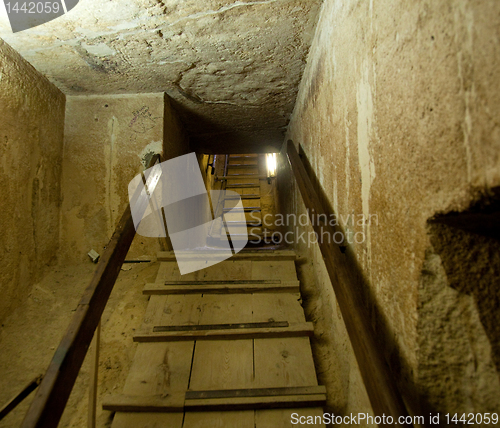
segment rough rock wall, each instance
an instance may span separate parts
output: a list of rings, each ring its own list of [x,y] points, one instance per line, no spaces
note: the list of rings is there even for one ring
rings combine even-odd
[[[63,178],[63,197],[61,231],[61,254],[65,261],[86,261],[88,251],[93,248],[100,254],[108,242],[128,202],[128,185],[130,180],[141,171],[154,153],[161,153],[164,148],[175,155],[188,143],[182,138],[182,131],[168,102],[164,102],[164,94],[142,94],[138,95],[90,96],[68,97],[66,115]],[[154,256],[160,248],[158,239],[135,236],[128,258],[144,255]],[[168,127],[169,131],[164,136],[172,140],[163,143],[164,131]]]
[[[339,223],[352,242],[357,233],[358,241],[348,245],[348,251],[359,265],[359,272],[367,281],[368,310],[382,348],[414,412],[429,410],[445,412],[486,411],[499,407],[500,388],[488,328],[498,311],[478,311],[477,295],[451,286],[449,275],[458,259],[444,260],[427,222],[435,214],[464,210],[500,183],[500,15],[500,3],[494,0],[479,1],[465,0],[407,2],[399,1],[348,1],[328,0],[324,3],[287,137],[300,145],[315,182],[323,191],[324,200],[339,216]],[[366,402],[338,308],[317,247],[299,242],[296,247],[303,257],[301,273],[307,281],[305,291],[307,312],[317,323],[316,353],[321,376],[329,386],[329,404],[339,411],[364,410]],[[292,194],[282,201],[284,212],[304,213],[302,201],[289,172],[282,165],[281,194]],[[309,228],[298,226],[299,233]]]
[[[59,241],[58,232],[60,209],[60,177],[62,162],[65,96],[9,46],[0,39],[0,152],[1,166],[0,171],[1,193],[0,227],[2,236],[0,240],[0,258],[2,265],[0,272],[1,295],[0,304],[0,321],[14,308],[23,302],[32,285],[42,277],[47,266],[56,262]]]

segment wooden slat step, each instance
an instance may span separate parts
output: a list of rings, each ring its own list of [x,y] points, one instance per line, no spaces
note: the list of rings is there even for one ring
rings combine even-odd
[[[102,406],[103,410],[118,412],[163,412],[167,413],[172,412],[184,412],[185,396],[185,392],[172,392],[165,395],[143,396],[127,395],[125,394],[104,396]]]
[[[292,250],[250,250],[245,249],[232,256],[231,260],[253,260],[257,261],[261,260],[278,261],[294,261],[297,257],[296,253]],[[175,262],[176,258],[175,253],[172,251],[157,252],[157,260],[164,262]],[[191,253],[192,259],[201,258],[206,258],[201,251],[196,253]]]
[[[230,154],[229,157],[230,159],[243,158],[258,158],[259,154],[254,153],[246,154],[248,153],[243,154],[239,153],[237,154]]]
[[[260,189],[258,184],[257,183],[254,187],[242,188],[232,188],[232,190],[230,191],[237,193],[241,196],[254,194],[255,195],[260,195]]]
[[[161,283],[166,280],[226,280],[231,279],[274,280],[274,279],[284,281],[297,280],[295,268],[294,259],[279,260],[272,257],[253,258],[237,258],[240,253],[236,253],[232,258],[198,271],[185,275],[181,275],[176,261],[161,263],[155,282]],[[200,260],[200,255],[203,260],[209,260],[214,251],[207,251],[206,254],[200,253],[191,254],[190,252],[182,253],[182,260]],[[248,251],[244,250],[241,253]]]
[[[237,162],[233,163],[230,162],[228,165],[229,168],[233,167],[242,168],[253,168],[258,167],[258,166],[257,162],[249,163],[240,163],[242,162],[235,163]]]
[[[270,338],[297,337],[312,336],[314,332],[313,324],[310,322],[296,323],[291,324],[287,327],[239,328],[218,330],[210,329],[195,331],[176,331],[154,332],[152,328],[149,332],[135,334],[133,341],[138,342],[182,341],[185,340],[239,340],[261,338],[259,339]]]
[[[107,396],[103,400],[103,410],[119,412],[164,412],[237,410],[267,409],[293,407],[313,407],[325,405],[326,399],[326,388],[322,386],[308,386],[306,387],[256,388],[225,390],[220,390],[173,392],[167,394],[142,397],[124,394]]]
[[[222,324],[202,325],[198,324],[194,325],[179,325],[173,326],[169,325],[165,326],[157,326],[153,327],[153,332],[169,332],[194,331],[217,330],[231,330],[238,329],[261,328],[269,328],[288,327],[289,323],[286,321],[272,321],[268,322],[260,322],[244,323]]]
[[[254,198],[250,199],[243,199],[242,202],[242,206],[243,208],[247,208],[260,209],[261,207],[260,202],[260,198]],[[234,199],[230,199],[228,198],[224,200],[223,210],[226,212],[234,209],[237,213],[238,209],[235,205]]]
[[[284,408],[292,408],[311,407],[324,406],[326,402],[326,394],[314,394],[310,395],[299,395],[277,396],[255,397],[241,397],[214,399],[185,400],[185,411],[203,411],[250,410]]]
[[[239,293],[243,294],[254,293],[295,293],[299,292],[299,281],[251,281],[235,281],[234,283],[221,281],[201,281],[197,282],[191,281],[183,282],[179,284],[172,284],[150,283],[145,286],[142,293],[147,295],[186,294],[220,294]]]
[[[190,390],[186,391],[185,396],[186,399],[205,399],[218,398],[241,397],[252,397],[275,396],[300,395],[326,394],[326,387],[323,385],[316,385],[314,386],[290,387],[260,388],[234,389],[214,390],[196,391]]]
[[[218,179],[221,180],[227,180],[246,179],[267,179],[267,175],[257,173],[253,174],[243,173],[231,173],[233,174],[228,174],[225,176],[219,176]]]
[[[239,208],[224,208],[223,211],[224,213],[229,212],[243,212],[241,211],[247,212],[256,211],[260,212],[261,210],[261,208],[256,206],[254,207],[243,207],[243,209]]]
[[[232,196],[226,196],[225,199],[228,200],[243,199],[241,200],[248,199],[259,199],[261,198],[260,194],[244,194],[246,195]]]
[[[225,219],[223,220],[227,223],[225,224],[236,226],[242,226],[250,228],[255,227],[262,227],[262,222],[261,220],[257,221],[234,221]]]
[[[257,186],[257,184],[253,183],[227,183],[226,187],[227,189],[232,188],[253,188]]]
[[[246,222],[249,223],[262,222],[262,215],[261,211],[253,210],[244,212]],[[241,215],[241,211],[237,211],[239,212],[228,212],[224,213],[224,221],[228,222],[235,221],[240,221],[242,220]]]
[[[238,167],[232,167],[228,168],[226,175],[228,176],[235,175],[249,175],[253,177],[254,177],[259,174],[259,167],[256,165],[250,165],[250,167],[246,166],[242,168]]]
[[[196,281],[164,281],[163,285],[167,286],[184,285],[233,285],[237,284],[242,285],[253,284],[251,285],[260,284],[281,284],[281,280],[202,280]]]

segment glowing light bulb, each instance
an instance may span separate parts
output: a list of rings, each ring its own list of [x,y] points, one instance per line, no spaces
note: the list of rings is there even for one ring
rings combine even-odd
[[[267,165],[267,172],[268,177],[274,177],[276,176],[277,164],[277,158],[276,153],[268,153],[266,157]]]

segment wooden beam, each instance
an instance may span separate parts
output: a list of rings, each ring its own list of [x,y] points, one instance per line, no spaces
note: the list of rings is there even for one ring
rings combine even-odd
[[[128,205],[100,259],[93,277],[81,299],[71,322],[53,357],[42,382],[22,424],[21,428],[55,428],[58,424],[92,339],[95,330],[98,324],[129,248],[135,235],[135,230],[131,212],[130,205]],[[160,159],[158,154],[151,159],[150,167]]]
[[[157,395],[151,396],[114,395],[105,397],[103,401],[103,410],[119,412],[155,412],[168,413],[173,412],[243,410],[323,406],[326,402],[326,388],[322,386],[311,386],[309,387],[281,388],[271,388],[232,390],[172,392],[164,396]]]
[[[87,423],[88,428],[96,428],[96,419],[97,415],[96,411],[97,399],[98,383],[99,363],[100,343],[101,323],[100,320],[94,335],[92,342],[93,350],[92,355],[91,370],[91,374],[89,386],[88,420]]]
[[[184,412],[185,392],[173,392],[163,396],[158,395],[152,396],[140,396],[121,394],[115,395],[111,395],[104,397],[102,406],[103,410],[118,412]]]
[[[243,250],[232,256],[230,260],[252,260],[259,261],[257,260],[272,261],[287,261],[291,260],[293,261],[297,259],[296,253],[292,250],[249,250],[243,249]],[[173,251],[157,252],[157,260],[160,261],[169,262],[176,261],[176,257]],[[186,253],[180,252],[184,256],[189,255],[191,260],[204,259],[205,257],[202,252],[184,252]],[[214,254],[209,252],[210,256]]]
[[[259,338],[303,337],[304,336],[312,336],[314,332],[313,324],[309,322],[297,323],[291,324],[287,327],[241,328],[213,330],[213,329],[190,331],[175,331],[155,332],[151,329],[149,332],[139,333],[135,335],[133,340],[137,342],[155,342],[172,341],[195,340],[237,340]]]
[[[312,395],[292,395],[276,396],[254,397],[237,397],[227,398],[201,399],[185,400],[185,411],[234,411],[266,409],[287,408],[313,407],[324,406],[326,402],[326,394],[314,394]]]
[[[180,332],[195,331],[218,330],[231,330],[240,329],[263,328],[275,328],[280,327],[282,328],[289,327],[289,323],[286,321],[270,321],[268,322],[235,323],[225,324],[216,324],[206,325],[202,324],[192,325],[175,325],[157,326],[153,327],[153,332]]]
[[[360,300],[356,293],[361,285],[353,274],[347,271],[345,255],[340,251],[339,246],[326,239],[321,239],[318,243],[332,284],[357,361],[372,407],[377,416],[390,415],[396,420],[401,416],[408,416],[407,410],[383,355],[383,351],[376,342],[376,334],[373,329],[368,316],[369,313]],[[332,213],[324,207],[307,173],[300,157],[293,143],[289,140],[286,145],[286,154],[300,192],[310,216],[315,216],[310,223],[319,237],[326,233],[333,237],[337,230],[328,223],[321,224],[316,220],[325,213],[329,220]]]
[[[22,389],[20,393],[19,393],[7,402],[0,410],[0,421],[7,415],[19,404],[35,390],[39,385],[43,378],[42,374],[31,381]]]
[[[251,397],[274,396],[299,395],[326,394],[326,387],[323,385],[314,385],[316,386],[292,387],[259,388],[238,389],[210,390],[202,391],[190,390],[186,391],[186,399],[207,399],[233,397]]]
[[[269,284],[263,281],[265,283],[256,283],[241,281],[241,283],[231,284],[220,283],[212,284],[193,284],[190,280],[181,285],[164,285],[160,283],[150,283],[145,286],[143,290],[143,294],[150,295],[185,294],[234,294],[239,293],[243,294],[254,293],[298,293],[300,290],[299,285],[299,281],[274,282]]]

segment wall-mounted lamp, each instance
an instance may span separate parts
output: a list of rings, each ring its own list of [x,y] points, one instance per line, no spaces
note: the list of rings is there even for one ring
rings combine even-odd
[[[276,177],[277,165],[277,158],[276,153],[268,153],[266,157],[267,167],[267,176],[269,184],[271,180],[271,177]]]

